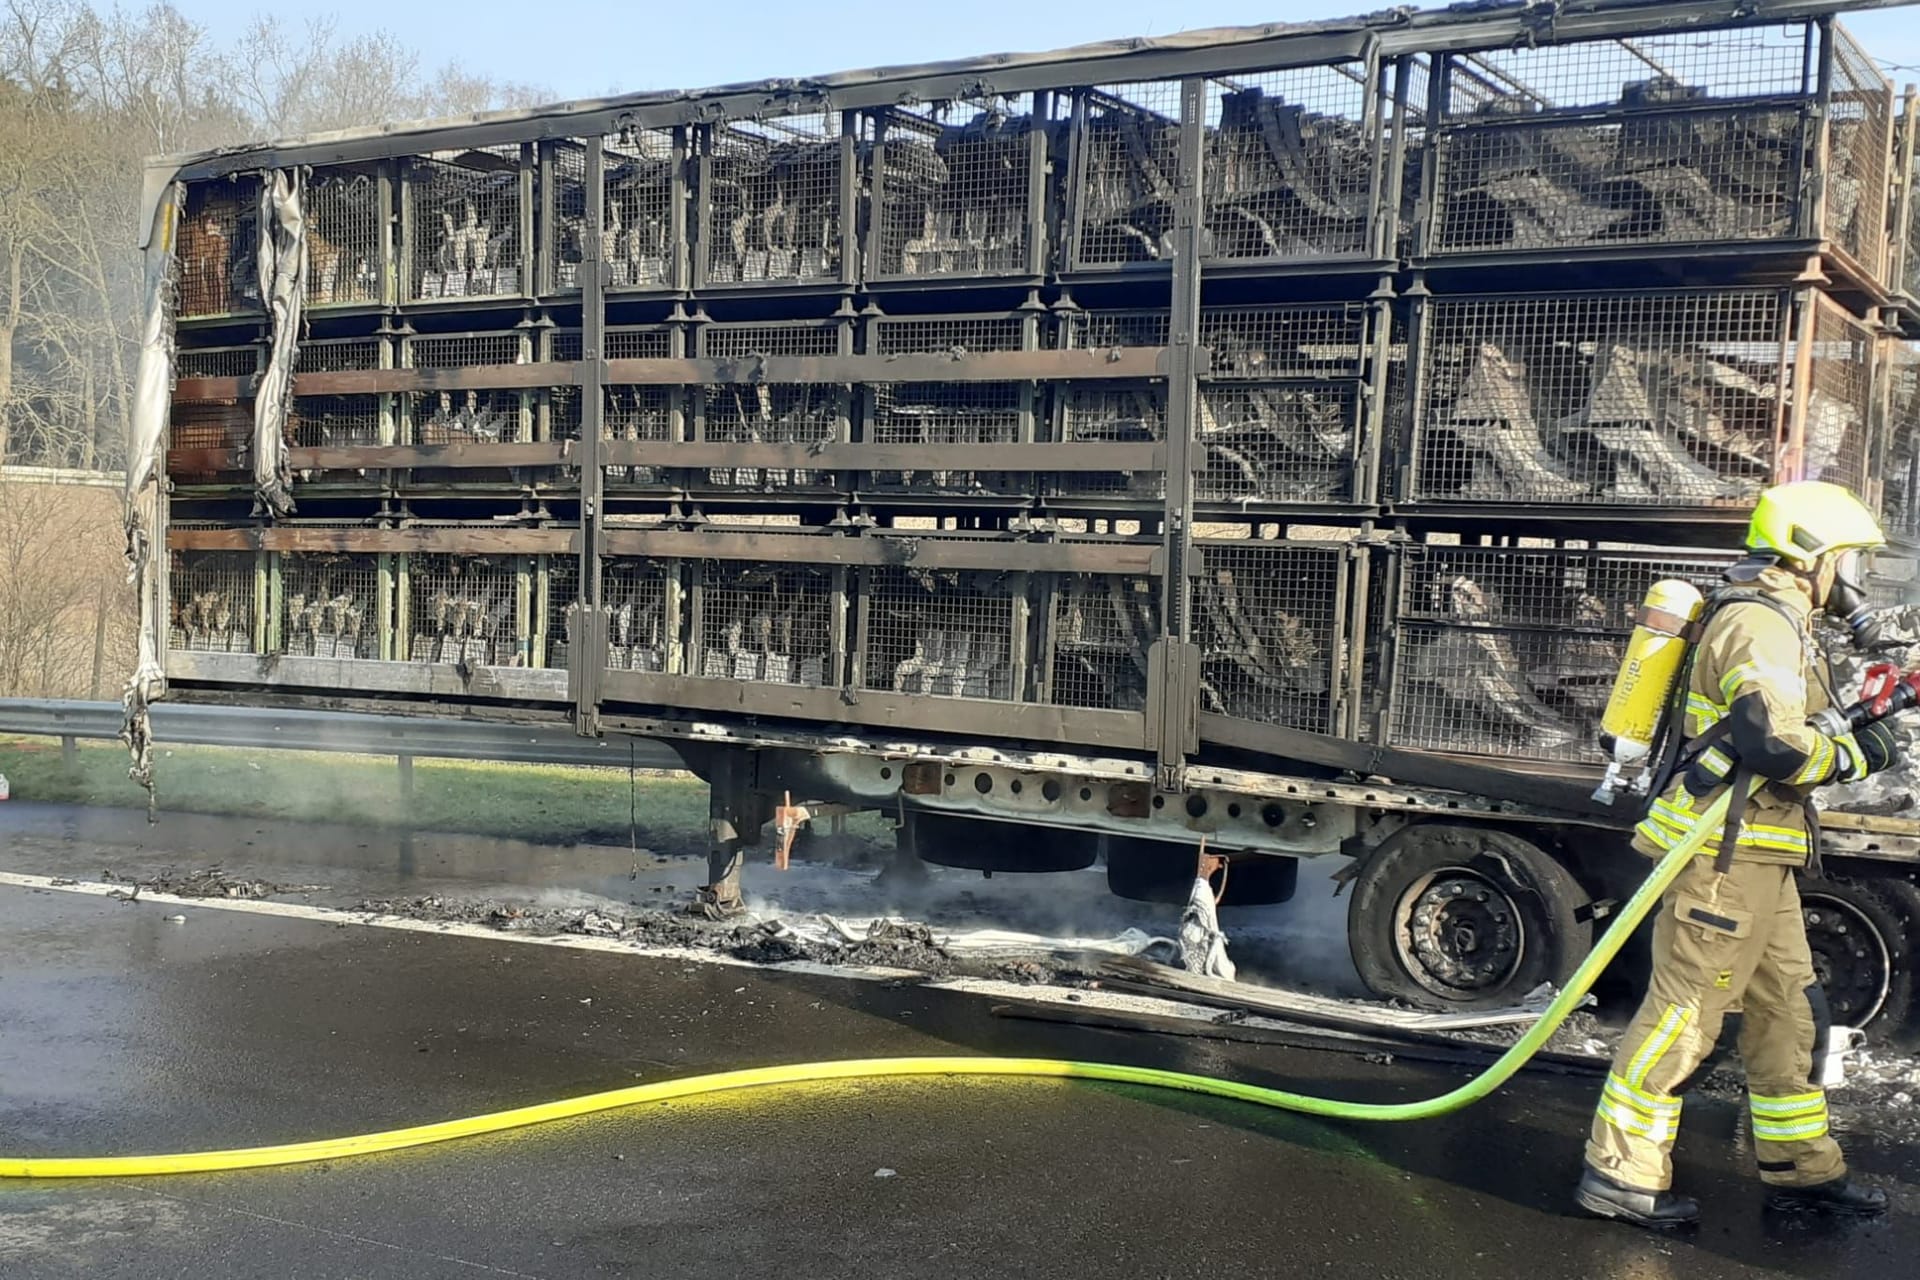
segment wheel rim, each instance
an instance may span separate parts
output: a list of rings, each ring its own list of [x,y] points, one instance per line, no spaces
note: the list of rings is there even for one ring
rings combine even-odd
[[[1473,998],[1511,981],[1525,957],[1527,934],[1524,918],[1508,888],[1482,872],[1466,866],[1442,867],[1415,881],[1402,895],[1396,909],[1395,945],[1401,967],[1426,990],[1451,999]]]
[[[1889,945],[1869,918],[1852,905],[1841,900],[1814,893],[1803,899],[1803,916],[1816,976],[1827,997],[1835,1024],[1863,1028],[1884,1010],[1890,991],[1893,965]]]

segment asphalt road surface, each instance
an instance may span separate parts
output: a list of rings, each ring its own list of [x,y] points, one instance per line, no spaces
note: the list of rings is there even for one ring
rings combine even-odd
[[[1441,1122],[1366,1128],[1128,1087],[1021,1081],[856,1082],[690,1100],[364,1160],[226,1175],[0,1186],[0,1274],[8,1277],[905,1276],[1282,1276],[1679,1278],[1910,1276],[1920,1244],[1920,1156],[1870,1132],[1847,1138],[1857,1169],[1891,1188],[1899,1206],[1887,1221],[1827,1227],[1763,1214],[1730,1102],[1691,1104],[1679,1162],[1684,1186],[1703,1200],[1708,1221],[1693,1235],[1665,1239],[1570,1215],[1567,1198],[1593,1098],[1590,1084],[1529,1074],[1488,1103]],[[921,987],[325,923],[0,886],[0,1139],[6,1155],[162,1152],[338,1136],[715,1069],[849,1056],[974,1053],[1069,1057],[1164,1066],[1355,1098],[1408,1099],[1450,1087],[1462,1073],[1355,1057],[997,1019],[983,998]],[[0,814],[0,851],[14,843]]]

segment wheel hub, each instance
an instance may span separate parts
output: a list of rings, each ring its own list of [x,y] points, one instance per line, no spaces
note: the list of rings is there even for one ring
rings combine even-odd
[[[1442,868],[1411,887],[1403,901],[1403,926],[1399,933],[1408,972],[1420,983],[1439,994],[1455,996],[1494,988],[1509,980],[1523,958],[1525,933],[1520,914],[1509,894],[1487,877],[1467,867]]]
[[[1892,960],[1884,940],[1866,917],[1842,901],[1810,895],[1803,903],[1803,916],[1816,977],[1826,994],[1835,1024],[1860,1028],[1872,1020],[1883,1009],[1891,987]]]

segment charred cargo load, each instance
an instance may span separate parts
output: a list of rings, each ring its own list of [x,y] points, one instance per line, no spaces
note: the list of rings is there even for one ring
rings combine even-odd
[[[1846,483],[1883,514],[1897,544],[1878,564],[1880,603],[1912,605],[1920,502],[1920,210],[1914,157],[1920,114],[1819,2],[1583,6],[1542,27],[1524,5],[1220,31],[959,63],[630,97],[156,161],[135,506],[145,563],[147,650],[133,699],[254,696],[370,710],[430,702],[453,714],[666,739],[713,786],[715,906],[737,893],[739,860],[786,803],[880,809],[898,818],[904,855],[986,870],[1084,866],[1103,855],[1116,890],[1154,895],[1192,881],[1196,844],[1237,859],[1355,858],[1355,959],[1378,990],[1429,1003],[1495,1003],[1568,971],[1601,904],[1633,881],[1621,834],[1634,815],[1593,801],[1600,715],[1642,596],[1662,578],[1713,585],[1764,486],[1804,478]],[[1897,776],[1828,813],[1819,946],[1850,1017],[1896,1014],[1920,899],[1912,778]],[[1294,878],[1247,873],[1232,893],[1285,897]]]

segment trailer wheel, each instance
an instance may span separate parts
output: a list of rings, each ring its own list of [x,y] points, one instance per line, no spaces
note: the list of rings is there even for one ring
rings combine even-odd
[[[1805,879],[1800,886],[1803,918],[1817,978],[1825,992],[1835,1025],[1893,1031],[1912,1009],[1913,981],[1909,965],[1911,946],[1899,903],[1899,881],[1824,876]]]
[[[1370,856],[1356,879],[1348,916],[1349,949],[1361,978],[1376,995],[1435,1009],[1488,1008],[1514,1004],[1542,983],[1565,984],[1590,949],[1593,930],[1580,914],[1590,898],[1570,872],[1542,849],[1513,833],[1487,828],[1426,824],[1405,828]]]

